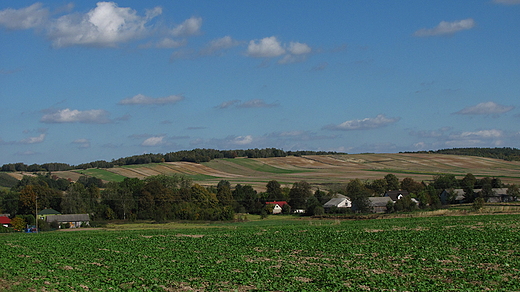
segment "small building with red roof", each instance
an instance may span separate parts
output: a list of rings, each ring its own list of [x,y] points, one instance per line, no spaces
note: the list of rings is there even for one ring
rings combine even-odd
[[[9,217],[5,216],[0,216],[0,224],[5,227],[9,227],[11,225],[11,221]]]
[[[289,204],[285,201],[275,201],[271,202],[266,202],[266,205],[270,204],[274,205],[273,209],[272,214],[278,214],[282,213],[283,206]]]

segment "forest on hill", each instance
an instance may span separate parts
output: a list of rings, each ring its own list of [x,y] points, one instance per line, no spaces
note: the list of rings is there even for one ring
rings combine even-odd
[[[101,160],[81,164],[73,166],[65,163],[55,163],[34,164],[28,165],[24,163],[11,163],[2,165],[0,171],[8,172],[21,171],[32,172],[47,171],[64,171],[76,169],[103,168],[111,168],[117,166],[169,162],[191,162],[195,163],[208,162],[214,159],[223,158],[234,158],[239,157],[258,158],[281,157],[291,156],[314,155],[347,154],[330,151],[285,151],[280,149],[272,148],[239,150],[196,149],[171,152],[164,154],[159,153],[155,154],[144,154],[116,159],[109,162]]]

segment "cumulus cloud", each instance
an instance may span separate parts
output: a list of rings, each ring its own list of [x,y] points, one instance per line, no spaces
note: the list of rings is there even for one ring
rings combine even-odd
[[[246,53],[249,57],[266,58],[277,57],[285,54],[286,50],[282,46],[275,36],[267,37],[260,40],[250,40]]]
[[[19,142],[22,144],[31,144],[40,143],[44,141],[45,140],[46,134],[43,133],[38,136],[34,137],[30,137],[22,140]]]
[[[445,21],[441,21],[435,28],[429,29],[424,28],[416,31],[414,35],[418,37],[423,37],[443,35],[450,35],[460,31],[472,29],[476,24],[472,18],[450,22]]]
[[[148,138],[143,141],[141,145],[142,146],[156,146],[160,145],[164,143],[163,141],[165,137],[166,136],[154,136],[149,138]]]
[[[494,3],[506,5],[516,5],[520,4],[520,0],[493,0]]]
[[[75,145],[79,148],[90,148],[91,145],[89,140],[87,139],[82,138],[72,141],[71,143]]]
[[[135,96],[121,100],[118,104],[123,105],[160,105],[176,103],[184,99],[184,97],[180,95],[171,95],[166,97],[160,98],[154,98],[139,94],[135,95]]]
[[[136,11],[130,8],[125,8],[119,7],[115,2],[98,2],[97,7],[84,14],[71,14],[65,15],[51,22],[48,35],[55,47],[62,47],[80,45],[106,47],[114,47],[118,44],[143,37],[150,33],[150,29],[146,25],[154,18],[162,13],[162,9],[159,7],[146,11],[145,16],[139,16]]]
[[[392,118],[388,118],[384,115],[380,114],[373,118],[367,118],[359,120],[352,120],[346,121],[338,125],[328,125],[323,127],[323,129],[334,130],[341,130],[345,131],[354,130],[364,130],[378,128],[386,126],[395,123],[401,119],[398,117]]]
[[[109,123],[110,119],[108,118],[109,114],[107,111],[100,109],[82,111],[76,110],[72,110],[67,108],[60,110],[52,110],[51,112],[44,115],[43,116],[40,121],[46,123],[98,123],[100,124],[105,123]]]
[[[44,6],[40,3],[36,3],[31,6],[19,9],[18,10],[9,8],[0,11],[0,25],[10,30],[20,30],[34,28],[39,27],[43,25],[47,22],[49,14],[49,10],[41,7]]]
[[[210,55],[216,53],[216,52],[224,50],[240,45],[241,42],[238,41],[233,39],[229,36],[224,36],[224,37],[211,41],[206,48],[202,49],[200,53],[202,55]]]
[[[465,108],[455,113],[455,114],[468,115],[497,115],[511,111],[515,107],[513,106],[505,106],[497,104],[491,101],[490,102],[486,102],[478,104],[477,105]]]
[[[196,35],[200,33],[200,29],[202,25],[202,18],[198,17],[191,17],[183,22],[183,23],[179,25],[172,30],[172,34],[175,36],[183,36],[183,37]]]

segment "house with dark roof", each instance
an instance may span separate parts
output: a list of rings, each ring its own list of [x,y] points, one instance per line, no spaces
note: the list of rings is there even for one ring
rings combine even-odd
[[[408,191],[404,190],[398,190],[394,191],[388,191],[383,194],[383,197],[390,197],[394,203],[398,200],[405,196],[409,196],[409,195]]]
[[[61,213],[53,209],[44,209],[38,212],[38,219],[40,219],[46,221],[46,217],[50,215],[61,215]]]

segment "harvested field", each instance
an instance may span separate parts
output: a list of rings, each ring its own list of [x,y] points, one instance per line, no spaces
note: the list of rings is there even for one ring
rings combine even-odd
[[[271,180],[276,180],[282,184],[290,186],[295,182],[303,180],[323,189],[328,185],[336,183],[345,183],[355,178],[371,180],[381,178],[388,173],[393,173],[400,179],[410,177],[418,181],[431,181],[434,175],[445,173],[455,174],[459,179],[467,173],[472,173],[477,177],[489,176],[498,177],[505,183],[515,183],[520,184],[520,163],[481,157],[434,154],[399,153],[401,154],[365,154],[309,156],[297,157],[250,158],[216,159],[209,162],[200,164],[185,162],[173,162],[153,164],[125,166],[106,170],[125,177],[138,178],[161,174],[169,175],[178,174],[188,175],[201,185],[215,185],[222,179],[228,180],[232,184],[252,185],[256,189],[260,191],[264,190],[266,183]],[[61,177],[70,177],[70,172],[55,172]]]

